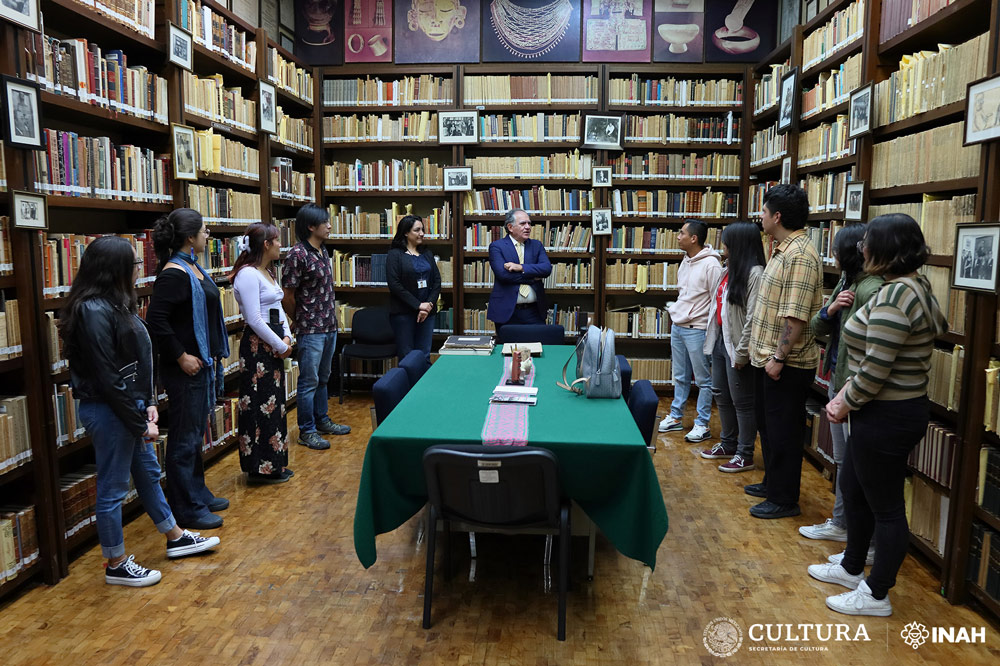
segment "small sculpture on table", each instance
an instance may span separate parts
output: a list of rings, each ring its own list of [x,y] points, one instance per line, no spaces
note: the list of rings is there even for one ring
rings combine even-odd
[[[522,377],[521,358],[521,352],[516,348],[514,348],[511,353],[511,363],[510,378],[506,382],[507,385],[514,385],[523,386],[525,382]]]

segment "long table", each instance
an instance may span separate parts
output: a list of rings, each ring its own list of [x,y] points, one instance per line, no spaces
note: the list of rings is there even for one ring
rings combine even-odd
[[[586,399],[556,386],[563,364],[573,351],[572,346],[545,346],[542,357],[536,357],[533,384],[538,387],[538,404],[528,408],[528,444],[551,450],[558,458],[561,483],[568,497],[573,498],[621,553],[655,568],[656,552],[669,526],[659,482],[642,437],[624,400]],[[441,356],[371,436],[364,459],[354,522],[355,550],[366,569],[377,561],[375,535],[393,531],[418,512],[428,500],[421,458],[425,449],[436,444],[482,444],[483,428],[491,394],[503,374],[503,358],[498,347],[491,356]],[[570,378],[574,373],[575,363],[571,363]]]

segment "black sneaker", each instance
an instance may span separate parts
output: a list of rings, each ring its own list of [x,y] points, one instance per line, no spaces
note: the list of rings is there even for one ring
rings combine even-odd
[[[300,434],[298,442],[302,445],[314,450],[326,450],[330,448],[330,444],[317,432],[309,432],[311,433]]]
[[[105,570],[105,579],[107,584],[140,587],[151,586],[161,581],[161,573],[156,570],[147,569],[137,564],[134,560],[134,555],[130,555],[116,567],[107,566]]]
[[[184,530],[181,537],[175,540],[167,540],[167,546],[166,553],[168,558],[177,558],[205,551],[215,547],[220,544],[220,539],[214,536],[207,538],[202,537],[197,533]]]
[[[350,426],[335,423],[331,419],[327,418],[320,421],[316,424],[317,431],[324,434],[343,435],[349,434],[351,430]]]
[[[248,473],[247,478],[247,483],[253,485],[280,484],[289,481],[291,477],[281,472],[273,475],[268,474]]]
[[[761,483],[751,484],[744,486],[744,492],[751,496],[763,498],[767,498],[767,490],[765,484]]]

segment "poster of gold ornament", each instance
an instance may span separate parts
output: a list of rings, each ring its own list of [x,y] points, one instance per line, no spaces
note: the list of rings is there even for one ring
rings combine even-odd
[[[392,0],[345,0],[344,5],[344,63],[385,63],[392,62],[393,50],[393,25]]]
[[[487,62],[576,62],[580,61],[581,13],[581,0],[482,0],[482,61]],[[589,9],[589,0],[584,0]]]
[[[653,53],[651,58],[655,62],[702,62],[704,53],[704,0],[655,0],[652,36]],[[724,2],[727,0],[713,0],[717,2]]]
[[[775,48],[778,18],[778,0],[712,0],[706,3],[705,24],[705,62],[759,62]]]
[[[651,50],[650,45],[650,29],[652,22],[653,0],[583,0],[583,62],[649,62]]]
[[[479,61],[480,51],[480,0],[395,0],[394,40],[395,44],[395,62],[399,64],[414,63],[474,63]]]
[[[341,65],[344,58],[343,0],[295,0],[295,54],[311,65]]]

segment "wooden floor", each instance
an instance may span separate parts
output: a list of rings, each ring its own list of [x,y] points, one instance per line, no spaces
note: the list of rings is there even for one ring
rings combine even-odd
[[[566,643],[556,641],[556,596],[546,587],[541,565],[542,537],[480,537],[478,562],[472,568],[463,539],[453,539],[457,573],[448,583],[437,577],[432,630],[421,629],[425,553],[417,518],[378,540],[379,561],[365,571],[354,555],[352,527],[358,480],[369,432],[369,397],[363,394],[332,410],[335,419],[353,425],[352,435],[333,439],[331,451],[317,452],[293,445],[290,465],[297,475],[286,485],[247,488],[233,452],[209,470],[209,486],[231,501],[216,554],[168,562],[163,541],[143,515],[126,526],[126,547],[144,565],[162,570],[164,580],[149,589],[106,586],[97,544],[72,562],[70,576],[52,588],[39,584],[0,606],[0,641],[3,664],[448,664],[620,664],[927,663],[996,664],[1000,653],[1000,632],[968,607],[949,605],[936,591],[935,579],[923,564],[908,556],[891,596],[896,613],[890,618],[850,618],[825,609],[824,598],[843,589],[808,578],[806,567],[841,549],[842,544],[801,539],[795,528],[827,518],[833,501],[828,484],[812,466],[803,465],[802,517],[760,522],[746,512],[755,500],[742,493],[742,484],[760,481],[761,472],[722,475],[676,432],[660,438],[655,460],[671,524],[654,572],[618,554],[608,542],[598,539],[596,579],[586,581],[586,542],[574,540]],[[747,631],[753,623],[807,624],[847,623],[852,638],[863,622],[870,642],[821,642],[751,641]],[[928,625],[986,627],[987,645],[924,645],[917,651],[905,645],[898,633],[911,620]],[[702,642],[705,626],[717,617],[733,618],[743,631],[743,647],[728,660],[711,656]],[[820,652],[758,651],[762,648],[820,648]]]

